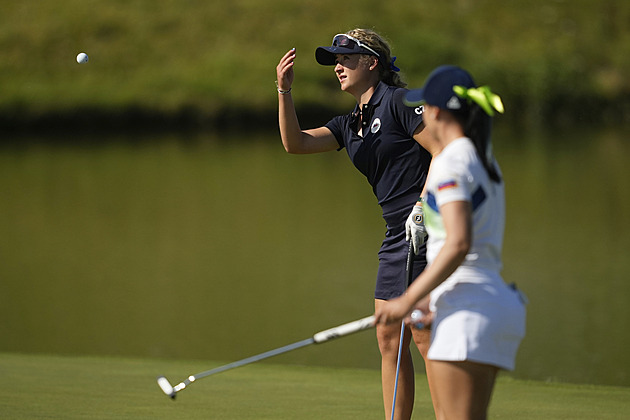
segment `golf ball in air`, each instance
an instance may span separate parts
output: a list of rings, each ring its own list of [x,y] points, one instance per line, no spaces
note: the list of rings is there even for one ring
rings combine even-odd
[[[81,63],[87,63],[89,59],[87,54],[82,52],[78,54],[76,58],[77,63],[83,64]]]

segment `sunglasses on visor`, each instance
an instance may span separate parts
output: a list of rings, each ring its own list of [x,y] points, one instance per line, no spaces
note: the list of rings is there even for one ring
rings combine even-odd
[[[335,47],[342,47],[355,49],[353,48],[357,47],[362,48],[368,51],[376,56],[380,58],[380,56],[375,50],[353,37],[346,34],[338,34],[333,37],[332,46]]]

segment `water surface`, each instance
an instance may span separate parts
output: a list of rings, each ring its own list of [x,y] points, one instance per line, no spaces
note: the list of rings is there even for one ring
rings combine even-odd
[[[60,144],[56,139],[38,138],[0,147],[0,351],[120,355],[233,361],[306,338],[315,332],[371,314],[378,248],[386,227],[370,188],[349,162],[345,152],[311,156],[287,156],[274,132],[260,135],[167,135],[142,139],[116,137],[94,141],[88,136]],[[518,284],[530,298],[527,336],[518,355],[516,377],[629,386],[630,377],[626,355],[630,342],[628,298],[630,294],[630,167],[626,162],[630,146],[621,129],[575,130],[568,132],[515,134],[497,133],[494,146],[506,179],[508,215],[504,253],[504,278]],[[373,330],[319,346],[313,346],[276,358],[276,362],[379,368],[379,357]]]

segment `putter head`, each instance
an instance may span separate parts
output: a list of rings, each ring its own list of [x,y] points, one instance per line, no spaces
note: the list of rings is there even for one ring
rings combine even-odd
[[[166,378],[165,376],[158,376],[157,381],[158,385],[164,393],[172,399],[174,400],[176,396],[176,392],[173,387],[170,383]]]

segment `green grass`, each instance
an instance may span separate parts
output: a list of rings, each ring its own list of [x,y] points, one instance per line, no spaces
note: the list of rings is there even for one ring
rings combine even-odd
[[[52,418],[57,419],[240,419],[382,419],[383,413],[380,392],[380,374],[374,370],[320,368],[262,363],[247,366],[201,380],[180,393],[174,402],[163,395],[155,381],[157,375],[164,374],[174,383],[189,375],[222,363],[206,361],[185,361],[37,355],[24,355],[0,353],[0,413],[3,418],[15,420]],[[490,412],[490,419],[619,419],[627,415],[627,402],[630,397],[630,388],[522,381],[503,376],[498,381]],[[418,374],[414,419],[432,418],[429,394],[424,375]]]

